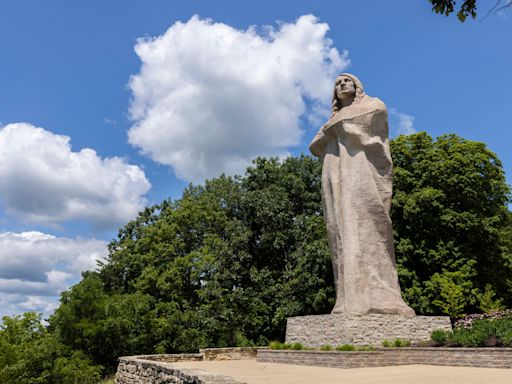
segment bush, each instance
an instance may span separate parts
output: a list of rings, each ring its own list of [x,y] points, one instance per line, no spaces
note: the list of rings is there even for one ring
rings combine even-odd
[[[355,349],[358,351],[375,351],[375,348],[372,346],[360,346]]]
[[[338,351],[352,351],[356,350],[356,346],[355,348],[354,346],[349,344],[344,344],[346,345],[337,346],[335,349]]]
[[[269,346],[271,350],[282,350],[283,348],[283,343],[282,343],[278,341],[272,341]]]
[[[512,316],[508,314],[505,316],[492,316],[472,315],[468,317],[451,331],[446,331],[437,330],[432,333],[431,338],[437,345],[461,347],[512,347]]]
[[[439,345],[443,345],[446,343],[448,335],[448,334],[452,332],[447,332],[443,330],[439,329],[435,330],[431,333],[431,338],[435,343]]]
[[[410,344],[410,340],[404,339],[400,339],[398,338],[394,340],[393,345],[393,346],[398,348],[401,347],[409,347],[411,343]]]
[[[277,350],[302,350],[306,349],[306,347],[300,343],[292,343],[294,344],[288,343],[283,343],[276,341],[274,341],[269,344],[270,349]]]
[[[73,351],[67,346],[62,344],[42,323],[41,316],[31,312],[27,312],[23,316],[3,317],[0,323],[0,384],[73,384],[77,383],[90,384],[97,383],[100,379],[103,367],[93,364],[90,358],[84,353],[80,351]]]
[[[320,347],[321,352],[322,351],[332,351],[333,349],[334,348],[330,345],[327,344],[323,345]]]
[[[384,340],[382,343],[382,346],[386,348],[390,348],[397,347],[395,348],[404,347],[409,347],[411,344],[410,340],[397,338],[398,339],[396,339],[392,341],[388,340]]]
[[[464,317],[455,321],[454,326],[457,327],[471,328],[473,324],[476,320],[494,320],[499,319],[506,318],[512,319],[512,309],[506,309],[499,311],[493,311],[488,313],[478,314],[471,314]]]

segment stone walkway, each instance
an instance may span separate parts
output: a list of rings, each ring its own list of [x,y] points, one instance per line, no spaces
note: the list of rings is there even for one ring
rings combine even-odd
[[[230,361],[208,361],[172,363],[173,366],[207,371],[210,374],[215,374],[231,376],[238,381],[249,384],[318,384],[327,383],[360,384],[479,384],[485,383],[500,384],[512,384],[512,369],[457,367],[412,365],[388,367],[344,369],[317,367],[270,363],[259,363],[254,360],[232,360]]]

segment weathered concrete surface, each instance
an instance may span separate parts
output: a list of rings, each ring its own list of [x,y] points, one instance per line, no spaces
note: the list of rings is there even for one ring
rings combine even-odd
[[[287,319],[286,338],[287,343],[300,343],[304,345],[318,347],[325,344],[336,346],[345,344],[360,345],[370,345],[381,346],[382,340],[407,339],[413,341],[429,340],[432,331],[436,329],[451,330],[451,325],[449,317],[435,316],[410,316],[370,314],[366,315],[334,314],[323,315],[292,317]]]
[[[241,360],[237,361],[212,361],[177,363],[180,368],[202,370],[211,374],[219,374],[229,376],[238,381],[249,384],[297,384],[326,383],[361,384],[480,384],[484,383],[501,384],[510,384],[512,380],[511,371],[505,369],[431,366],[425,365],[416,365],[370,368],[358,368],[347,370],[335,368],[316,367],[270,363],[259,363],[253,360]]]

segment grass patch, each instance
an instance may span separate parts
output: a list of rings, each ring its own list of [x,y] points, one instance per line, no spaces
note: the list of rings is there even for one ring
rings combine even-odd
[[[352,345],[348,344],[344,344],[346,345],[337,346],[335,349],[338,351],[355,351],[356,349],[356,347]]]
[[[321,351],[332,351],[334,349],[333,346],[332,346],[328,344],[324,344],[326,345],[322,345],[320,348]]]
[[[392,348],[409,347],[411,344],[410,340],[397,338],[397,339],[391,341],[389,340],[385,340],[382,342],[382,346],[385,348]]]
[[[269,344],[270,349],[275,350],[302,350],[309,349],[300,343],[283,343],[276,341],[274,341]]]
[[[319,348],[309,347],[304,345],[300,343],[282,343],[278,341],[274,341],[269,344],[270,349],[275,350],[311,350],[332,351],[334,350],[339,351],[373,351],[376,349],[371,346],[356,346],[348,344],[343,345],[335,347],[327,344],[323,345]]]

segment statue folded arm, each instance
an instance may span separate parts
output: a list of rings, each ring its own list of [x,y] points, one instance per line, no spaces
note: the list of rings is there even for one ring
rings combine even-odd
[[[320,158],[323,158],[325,151],[325,147],[327,143],[328,139],[329,141],[328,135],[324,130],[326,126],[324,125],[318,132],[312,141],[309,148],[312,154]]]

